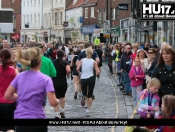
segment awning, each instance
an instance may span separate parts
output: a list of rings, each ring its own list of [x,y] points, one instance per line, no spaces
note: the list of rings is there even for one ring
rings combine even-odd
[[[148,27],[140,28],[137,30],[141,32],[142,31],[148,31],[153,30],[153,26],[146,26]]]

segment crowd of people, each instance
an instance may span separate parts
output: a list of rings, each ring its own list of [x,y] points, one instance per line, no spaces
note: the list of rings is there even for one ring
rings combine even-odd
[[[44,109],[47,99],[52,107],[54,107],[55,115],[55,119],[62,118],[66,118],[64,110],[66,102],[65,96],[67,89],[67,79],[71,78],[72,83],[74,83],[74,99],[81,99],[81,105],[86,108],[86,116],[90,117],[90,110],[92,103],[95,98],[94,93],[96,78],[100,79],[101,68],[103,64],[107,63],[111,75],[118,78],[118,85],[123,92],[123,96],[132,96],[133,100],[134,108],[136,108],[139,101],[138,113],[142,119],[148,119],[159,118],[162,114],[161,118],[175,118],[175,87],[175,54],[174,49],[165,42],[161,46],[160,48],[155,44],[150,45],[147,41],[144,46],[137,43],[130,44],[126,42],[114,44],[106,43],[100,43],[98,46],[88,42],[82,42],[70,43],[65,45],[57,43],[57,44],[31,41],[25,44],[17,43],[12,46],[7,43],[7,40],[3,40],[2,46],[0,52],[0,114],[1,119],[9,118],[13,119],[36,118],[45,119]],[[22,126],[7,126],[9,127],[0,126],[0,131],[4,131],[13,132],[14,130],[17,132],[27,131],[38,132],[39,130],[45,132],[47,131],[47,126],[42,126],[38,127],[30,126],[26,127]],[[171,132],[174,128],[162,127],[163,132]]]

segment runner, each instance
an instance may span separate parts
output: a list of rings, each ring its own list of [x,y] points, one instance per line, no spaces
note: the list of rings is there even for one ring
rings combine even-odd
[[[17,119],[46,119],[43,107],[43,100],[46,92],[50,103],[50,105],[54,107],[58,105],[58,101],[55,96],[53,84],[51,78],[47,76],[40,72],[41,60],[41,51],[39,48],[33,47],[35,48],[30,48],[26,50],[20,50],[18,51],[17,60],[22,64],[28,67],[30,67],[30,70],[25,71],[17,75],[8,88],[5,94],[5,98],[12,101],[16,101],[17,105],[16,109],[14,113],[14,118]],[[42,126],[38,127],[34,126],[16,126],[16,131],[14,132],[25,132],[26,130],[34,132],[40,132],[38,131],[47,132],[47,126]]]
[[[60,107],[61,105],[60,112],[61,118],[65,118],[64,107],[65,107],[65,103],[66,101],[65,96],[67,89],[67,82],[66,75],[69,75],[71,72],[70,66],[69,66],[68,62],[63,60],[64,54],[65,53],[61,50],[60,49],[57,53],[57,57],[58,57],[57,59],[53,61],[53,63],[57,72],[57,76],[52,78],[55,90],[56,96],[59,100],[60,98]],[[58,114],[59,108],[58,104],[55,108],[54,106],[55,114],[55,118],[59,118]]]
[[[74,97],[75,101],[77,99],[77,95],[78,95],[80,99],[82,97],[81,90],[81,85],[79,76],[76,70],[77,66],[76,67],[76,62],[78,58],[78,54],[79,55],[81,51],[79,50],[77,50],[74,55],[75,55],[72,59],[70,66],[74,67],[73,68],[73,72],[74,86],[75,93]]]
[[[2,64],[1,66],[0,64],[0,119],[13,119],[14,117],[14,112],[16,105],[17,104],[13,101],[10,101],[5,99],[4,95],[9,85],[13,80],[18,73],[18,70],[17,70],[13,67],[8,64],[12,63],[11,56],[11,54],[9,50],[8,49],[4,49],[0,51],[0,57]],[[15,126],[0,126],[0,131],[14,132],[15,128]]]
[[[93,90],[95,85],[94,72],[94,67],[95,69],[97,77],[100,73],[97,63],[97,62],[92,59],[92,57],[93,53],[92,48],[87,48],[86,51],[86,58],[82,59],[81,60],[78,65],[76,71],[77,69],[77,71],[81,78],[81,87],[82,85],[83,98],[82,102],[86,103],[85,102],[85,97],[87,100],[87,105],[86,116],[90,116],[90,109],[92,102],[92,98]],[[80,73],[80,69],[81,67],[81,71]]]

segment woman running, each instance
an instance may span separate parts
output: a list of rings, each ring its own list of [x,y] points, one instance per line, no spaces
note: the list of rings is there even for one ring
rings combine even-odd
[[[16,107],[16,103],[14,101],[10,101],[5,99],[4,95],[9,85],[13,80],[18,73],[18,70],[11,66],[10,65],[12,62],[11,58],[11,54],[9,50],[8,49],[4,49],[0,51],[0,58],[2,65],[0,65],[0,119],[13,119],[14,117],[14,111]],[[15,126],[0,126],[0,131],[14,132]]]
[[[67,89],[67,82],[66,75],[69,75],[71,72],[70,67],[68,62],[63,60],[64,54],[65,53],[61,50],[60,49],[57,53],[57,59],[53,61],[53,63],[57,72],[57,76],[52,78],[55,90],[56,96],[59,100],[60,98],[60,107],[61,105],[60,112],[61,118],[65,118],[64,107],[65,107],[65,103],[66,101],[65,96]],[[59,118],[58,114],[59,108],[58,104],[55,108],[54,106],[55,114],[55,118]]]
[[[81,60],[78,65],[76,71],[77,69],[77,71],[81,77],[81,83],[83,95],[84,96],[82,101],[85,103],[85,98],[87,98],[87,104],[88,106],[86,112],[86,116],[90,116],[90,109],[92,102],[92,98],[93,90],[95,85],[94,72],[93,74],[94,70],[95,67],[95,69],[97,77],[98,75],[99,77],[100,73],[96,60],[95,62],[92,58],[93,51],[92,48],[87,48],[86,51],[86,58],[82,59]],[[80,73],[80,69],[81,67],[81,71]],[[87,86],[89,86],[88,88],[87,90]]]
[[[73,71],[74,85],[75,94],[74,97],[75,101],[77,98],[78,93],[79,95],[80,98],[81,96],[81,87],[79,77],[79,75],[76,70],[77,67],[76,64],[78,58],[78,54],[79,55],[81,51],[79,50],[78,49],[75,53],[70,65],[71,66],[73,67]]]
[[[30,70],[25,71],[18,74],[12,82],[8,88],[5,94],[5,98],[12,101],[17,102],[17,106],[15,111],[14,114],[14,118],[17,119],[44,119],[46,118],[43,106],[45,93],[47,93],[48,99],[50,103],[50,105],[54,107],[58,105],[58,101],[55,96],[53,84],[51,78],[44,74],[40,72],[41,60],[41,56],[42,54],[40,49],[35,47],[36,48],[31,48],[24,50],[20,50],[18,51],[17,60],[19,62],[23,65],[31,68],[30,69]],[[37,132],[41,131],[43,132],[47,132],[47,126],[37,126],[39,127],[33,126],[16,126],[16,128],[15,132]]]

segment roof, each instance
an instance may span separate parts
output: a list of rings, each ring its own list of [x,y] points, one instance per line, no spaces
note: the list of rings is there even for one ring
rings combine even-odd
[[[82,6],[84,2],[84,0],[76,0],[78,1],[74,4],[73,5],[73,0],[72,0],[68,6],[67,6],[66,10],[67,10],[78,7]]]
[[[98,1],[96,0],[89,0],[84,4],[88,4],[95,3]]]

